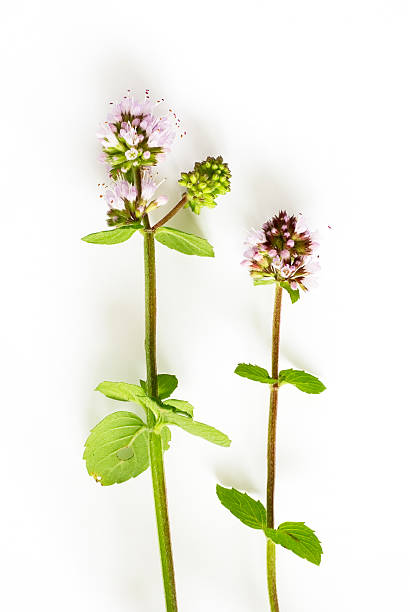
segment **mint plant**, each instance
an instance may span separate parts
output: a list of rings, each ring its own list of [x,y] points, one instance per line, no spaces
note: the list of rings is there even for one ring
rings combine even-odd
[[[282,298],[283,288],[287,291],[293,304],[299,299],[301,291],[306,291],[313,286],[315,282],[313,275],[319,268],[316,252],[317,244],[301,216],[297,218],[282,211],[257,230],[251,230],[247,240],[247,247],[243,264],[248,268],[255,285],[275,284],[272,338],[272,356],[271,371],[257,365],[241,363],[237,366],[235,373],[250,380],[269,385],[270,389],[269,416],[267,447],[267,468],[266,507],[259,501],[253,499],[245,493],[217,485],[217,494],[222,504],[235,516],[246,525],[263,532],[267,542],[267,568],[268,590],[271,612],[279,612],[279,607],[276,582],[276,548],[277,544],[293,552],[297,555],[317,565],[321,562],[322,551],[321,544],[313,530],[306,526],[304,522],[284,522],[275,527],[274,514],[274,502],[276,471],[276,441],[278,398],[279,389],[286,384],[293,385],[305,393],[316,394],[325,390],[323,383],[313,375],[300,370],[288,369],[279,371],[279,342]]]
[[[155,105],[148,98],[141,103],[130,95],[114,106],[99,135],[103,150],[102,158],[107,165],[112,185],[104,195],[108,205],[107,222],[111,229],[87,235],[82,239],[88,243],[109,245],[121,243],[139,233],[143,238],[145,282],[145,331],[146,379],[135,382],[101,382],[95,389],[111,399],[130,404],[106,417],[93,428],[86,442],[84,456],[89,474],[103,486],[124,482],[139,475],[150,466],[151,472],[167,612],[177,612],[177,603],[163,458],[164,451],[168,449],[171,437],[170,426],[176,426],[195,436],[224,447],[230,446],[230,439],[222,432],[193,418],[194,408],[189,402],[171,397],[179,382],[174,374],[157,374],[156,337],[156,282],[155,241],[184,254],[211,257],[215,256],[213,249],[206,239],[165,225],[184,206],[198,214],[203,206],[214,207],[216,196],[229,192],[231,176],[228,167],[221,158],[208,157],[204,162],[196,163],[193,172],[183,173],[180,182],[186,189],[180,200],[162,219],[152,226],[149,217],[150,211],[168,202],[164,196],[154,196],[159,184],[152,170],[164,157],[172,143],[174,136],[170,118],[156,115],[154,111]],[[133,403],[142,408],[146,418],[141,418],[132,408]]]

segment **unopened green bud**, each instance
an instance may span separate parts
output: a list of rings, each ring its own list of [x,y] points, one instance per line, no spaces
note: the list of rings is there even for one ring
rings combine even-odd
[[[181,174],[180,184],[186,187],[188,197],[186,207],[190,207],[198,215],[202,207],[212,208],[216,206],[216,196],[226,194],[230,189],[230,180],[231,174],[227,164],[223,162],[223,158],[220,156],[216,158],[209,157],[202,162],[197,162],[191,172]]]

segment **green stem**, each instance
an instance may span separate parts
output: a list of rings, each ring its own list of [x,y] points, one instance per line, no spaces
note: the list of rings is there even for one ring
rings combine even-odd
[[[276,468],[276,438],[277,418],[278,396],[278,382],[271,386],[267,450],[267,487],[266,491],[267,525],[268,528],[274,528],[274,500]],[[279,343],[280,333],[281,304],[282,296],[282,289],[278,284],[276,284],[272,331],[272,378],[278,380]],[[267,575],[269,599],[272,612],[279,612],[276,582],[276,558],[275,545],[269,538],[267,541]]]
[[[154,414],[148,413],[148,425],[151,430],[149,436],[149,443],[150,461],[157,526],[167,612],[177,612],[176,590],[167,502],[166,486],[164,470],[162,441],[160,434],[152,429],[155,424]],[[144,237],[145,302],[145,342],[147,381],[147,394],[154,398],[157,396],[156,335],[156,282],[154,234],[150,228],[148,217],[145,217],[144,222],[145,229]]]
[[[144,261],[145,283],[145,347],[146,359],[147,381],[147,393],[150,397],[157,398],[157,376],[156,353],[156,280],[155,251],[154,234],[150,228],[148,218],[144,217],[146,228],[144,234]],[[152,426],[153,422],[148,425]]]

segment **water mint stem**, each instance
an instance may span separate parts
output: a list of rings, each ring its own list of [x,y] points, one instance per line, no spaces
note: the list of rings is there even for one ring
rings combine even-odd
[[[168,512],[167,505],[167,498],[164,469],[162,443],[161,436],[155,432],[151,432],[149,442],[151,469],[154,497],[158,536],[161,560],[166,606],[167,612],[177,612],[177,605],[175,579]]]
[[[278,395],[279,385],[276,383],[271,385],[267,450],[267,487],[266,491],[267,527],[274,528],[274,500],[276,468],[276,439],[277,417]],[[278,380],[279,374],[278,369],[279,351],[280,328],[282,289],[278,283],[276,285],[273,318],[272,333],[272,378]],[[271,540],[267,540],[267,572],[269,599],[272,612],[279,612],[276,582],[276,562],[275,545]]]
[[[154,499],[160,552],[167,612],[177,612],[177,606],[175,580],[169,522],[161,436],[153,431],[149,433],[149,450]],[[144,216],[144,225],[146,229],[144,233],[144,260],[145,282],[145,340],[147,384],[147,394],[154,398],[157,397],[156,333],[156,281],[154,233],[150,228],[148,216]],[[148,425],[151,429],[156,422],[153,413],[148,413]]]
[[[149,396],[155,398],[157,395],[157,376],[156,353],[156,279],[155,256],[155,249],[154,236],[149,227],[149,221],[146,215],[144,219],[146,230],[144,233],[144,260],[145,282],[145,349],[146,357],[147,383],[147,392]],[[148,424],[152,426],[153,422]]]
[[[169,211],[165,216],[152,227],[153,232],[154,231],[167,222],[184,206],[187,200],[187,194],[185,193],[182,197],[181,199],[176,206]]]
[[[276,580],[276,544],[267,538],[267,578],[268,588],[270,607],[272,612],[279,612],[278,599],[277,595]]]

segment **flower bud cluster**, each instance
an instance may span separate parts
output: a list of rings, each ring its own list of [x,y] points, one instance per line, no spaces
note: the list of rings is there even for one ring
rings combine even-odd
[[[158,117],[153,114],[155,104],[149,100],[140,102],[132,96],[125,96],[121,102],[114,105],[112,110],[98,135],[103,148],[103,159],[109,165],[111,176],[116,179],[120,173],[131,182],[132,178],[132,168],[153,166],[164,157],[174,139],[174,132],[167,117]]]
[[[186,188],[188,198],[186,207],[190,207],[198,215],[202,207],[207,207],[212,208],[216,206],[215,198],[230,191],[230,181],[231,173],[226,163],[224,163],[222,157],[220,156],[216,158],[208,157],[204,162],[197,162],[191,172],[181,174],[180,184]]]
[[[255,281],[271,280],[281,283],[288,283],[292,290],[302,289],[306,290],[315,285],[311,275],[319,269],[318,258],[314,253],[318,245],[307,228],[301,216],[288,215],[285,211],[280,211],[278,215],[266,222],[260,230],[251,230],[246,242],[247,249],[244,254],[245,260],[241,263],[247,266],[251,275]]]
[[[159,206],[167,203],[167,196],[160,196],[153,199],[154,193],[161,183],[157,183],[148,168],[142,172],[141,179],[141,193],[139,194],[136,187],[123,178],[119,178],[115,182],[112,189],[108,190],[105,194],[105,199],[109,208],[107,222],[109,226],[114,226],[137,222],[147,213]]]

